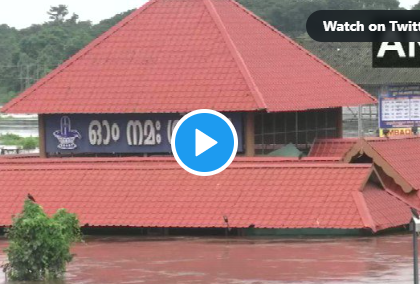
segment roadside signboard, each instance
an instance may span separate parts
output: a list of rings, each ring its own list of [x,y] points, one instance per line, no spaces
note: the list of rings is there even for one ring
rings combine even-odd
[[[412,136],[413,134],[412,129],[410,128],[393,128],[387,130],[389,131],[387,135],[385,135],[384,130],[386,129],[380,129],[380,137],[397,137],[408,136]]]
[[[45,116],[45,131],[46,151],[50,154],[72,154],[101,153],[106,154],[113,153],[118,154],[143,153],[158,154],[171,153],[171,141],[172,133],[177,123],[183,116],[179,114],[75,114],[62,115],[54,114]],[[232,122],[238,134],[238,151],[243,152],[243,115],[240,113],[224,113]]]
[[[414,126],[420,126],[420,84],[415,86],[389,86],[386,94],[381,95],[379,99],[379,128],[384,129],[410,129]]]

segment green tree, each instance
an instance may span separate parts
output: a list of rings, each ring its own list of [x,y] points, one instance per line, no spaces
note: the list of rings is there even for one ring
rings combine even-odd
[[[419,2],[413,6],[412,9],[413,10],[420,10],[420,2]]]
[[[73,256],[70,252],[70,247],[73,243],[81,240],[81,236],[79,222],[76,216],[63,209],[58,210],[50,219],[41,207],[29,199],[25,201],[23,212],[14,218],[12,227],[8,229],[6,235],[9,240],[9,246],[6,250],[9,263],[4,266],[4,270],[9,279],[21,281],[35,281],[59,278],[65,271],[67,263],[72,260]]]
[[[52,6],[48,12],[46,13],[48,14],[50,19],[56,22],[63,22],[65,18],[69,13],[68,8],[66,5],[61,5],[57,6]]]
[[[22,148],[25,150],[33,150],[37,148],[38,146],[38,139],[33,137],[27,137],[22,140]]]
[[[17,94],[23,91],[77,52],[94,39],[128,15],[132,10],[116,15],[113,17],[102,21],[96,25],[92,25],[91,21],[80,21],[78,15],[74,13],[69,17],[70,13],[65,5],[61,5],[56,7],[52,7],[48,13],[52,21],[42,24],[37,24],[21,30],[17,30],[6,25],[0,25],[0,104],[4,104]]]
[[[130,10],[116,15],[111,18],[104,20],[101,21],[96,25],[92,27],[92,34],[95,38],[96,37],[100,35],[105,32],[113,26],[115,25],[122,20],[127,16],[133,12],[135,10]]]
[[[306,22],[308,17],[314,12],[318,10],[363,10],[376,9],[383,10],[401,9],[399,6],[400,4],[398,0],[266,0],[262,1],[248,0],[237,0],[242,4],[281,31],[292,37],[300,36],[306,32]]]
[[[74,13],[73,14],[69,20],[66,21],[72,24],[76,24],[79,20],[79,15],[78,15]]]
[[[335,10],[335,9],[340,10],[396,10],[401,9],[399,0],[327,0],[326,2],[328,9]]]
[[[12,62],[15,55],[19,53],[19,35],[17,30],[6,25],[0,25],[0,90],[0,102],[4,96],[6,99],[11,91],[12,92],[19,87],[19,82],[16,76],[16,71],[14,67]]]

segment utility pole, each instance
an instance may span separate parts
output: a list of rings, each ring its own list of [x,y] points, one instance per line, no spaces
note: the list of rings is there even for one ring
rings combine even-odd
[[[359,106],[358,111],[358,137],[361,138],[364,136],[363,125],[363,107],[361,106]]]
[[[418,261],[418,239],[417,234],[420,230],[420,219],[417,210],[412,208],[411,210],[413,215],[413,217],[410,226],[412,230],[413,238],[413,266],[414,284],[419,284],[419,280]]]
[[[418,263],[418,247],[417,230],[417,226],[415,222],[413,222],[413,258],[414,280],[414,284],[419,284],[419,280]]]

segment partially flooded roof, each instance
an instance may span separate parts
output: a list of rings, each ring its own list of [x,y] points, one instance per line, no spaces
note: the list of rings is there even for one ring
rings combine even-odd
[[[286,162],[276,158],[240,158],[221,174],[210,177],[200,177],[189,174],[177,165],[173,159],[163,158],[136,158],[102,159],[75,158],[71,159],[30,159],[25,160],[6,159],[0,165],[0,193],[3,197],[0,201],[0,226],[11,225],[11,216],[19,212],[28,193],[32,194],[49,214],[60,208],[66,208],[71,212],[77,213],[83,225],[88,226],[171,227],[176,228],[226,228],[224,216],[228,217],[230,228],[320,228],[343,229],[368,229],[374,232],[390,227],[397,227],[408,223],[410,214],[408,206],[370,181],[374,172],[371,164],[318,163],[314,162]],[[377,216],[392,214],[396,218],[386,222]]]

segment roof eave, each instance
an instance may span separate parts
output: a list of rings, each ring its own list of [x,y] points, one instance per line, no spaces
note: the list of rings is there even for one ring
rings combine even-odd
[[[409,193],[416,189],[402,177],[383,157],[376,151],[374,149],[365,139],[361,139],[347,154],[344,159],[344,163],[350,163],[353,159],[362,155],[366,155],[372,159],[375,165],[379,166],[389,177],[393,178],[396,183],[401,186],[401,187],[405,193]]]

